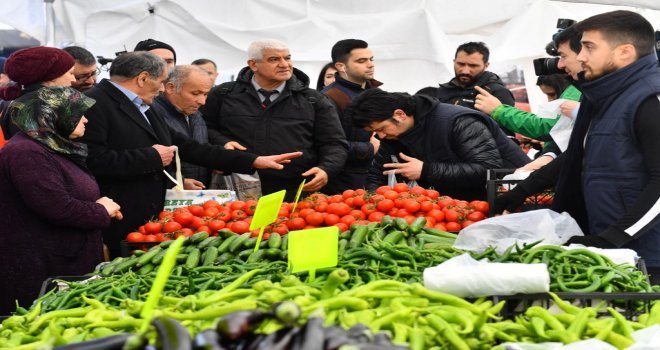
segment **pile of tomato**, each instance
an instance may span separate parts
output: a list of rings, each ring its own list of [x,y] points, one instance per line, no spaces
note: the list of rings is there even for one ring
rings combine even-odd
[[[372,193],[361,189],[344,191],[341,195],[327,195],[320,193],[315,193],[299,201],[295,207],[292,203],[283,203],[279,211],[278,220],[264,229],[264,239],[273,233],[284,235],[290,231],[336,225],[340,231],[348,230],[351,225],[372,222],[380,222],[383,216],[401,217],[410,223],[418,216],[426,216],[426,226],[452,232],[457,232],[473,223],[485,219],[489,209],[488,202],[475,200],[470,202],[439,195],[438,191],[417,186],[410,188],[403,182],[392,187],[382,186]],[[162,211],[157,219],[152,220],[139,227],[138,231],[129,233],[126,239],[130,242],[157,242],[175,238],[180,235],[189,236],[196,232],[205,231],[216,236],[220,230],[227,230],[240,234],[248,232],[251,220],[257,205],[257,200],[221,202],[208,201],[200,205],[192,205],[171,211]],[[252,230],[253,235],[257,235],[260,230]]]

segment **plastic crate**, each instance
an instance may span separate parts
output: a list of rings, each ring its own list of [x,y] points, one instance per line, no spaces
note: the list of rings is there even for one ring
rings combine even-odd
[[[629,320],[635,320],[640,314],[649,312],[652,302],[660,299],[660,293],[652,292],[645,293],[633,292],[619,292],[613,293],[601,292],[581,293],[559,292],[553,292],[563,300],[571,302],[574,305],[581,307],[587,307],[596,306],[601,303],[606,302],[608,306],[612,306]],[[539,306],[549,309],[558,308],[548,293],[536,293],[534,294],[521,294],[506,296],[493,296],[493,302],[497,303],[503,300],[507,302],[501,313],[503,317],[512,318],[523,313],[531,306]],[[648,280],[648,274],[644,260],[640,258],[637,262],[636,268],[646,275]],[[601,308],[600,312],[604,315],[609,315],[605,308]]]
[[[489,169],[487,172],[487,180],[486,184],[487,192],[487,200],[489,204],[489,216],[493,216],[494,202],[497,195],[513,188],[513,186],[523,181],[524,180],[504,180],[503,177],[514,172],[517,169]],[[547,208],[549,208],[554,198],[554,191],[548,190],[527,198],[524,203],[519,209],[519,211],[526,211]]]
[[[132,255],[135,250],[143,250],[145,251],[161,243],[159,242],[129,242],[125,240],[120,241],[121,257],[127,257]]]

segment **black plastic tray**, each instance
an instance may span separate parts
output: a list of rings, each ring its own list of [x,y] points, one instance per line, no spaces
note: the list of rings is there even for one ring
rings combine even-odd
[[[83,281],[94,276],[85,275],[83,276],[53,276],[48,278],[43,282],[39,293],[39,297],[43,296],[50,291],[58,287],[57,280],[61,280],[69,282]]]
[[[523,181],[524,180],[503,180],[502,178],[506,175],[513,173],[516,169],[487,169],[487,176],[486,188],[487,192],[487,200],[489,204],[489,216],[493,216],[495,213],[493,212],[495,199],[500,192],[500,188],[506,188],[511,185],[514,185]],[[519,211],[526,211],[547,208],[549,208],[554,195],[552,191],[548,190],[538,194],[534,197],[528,198],[525,202],[519,209]],[[546,203],[548,199],[550,202]]]

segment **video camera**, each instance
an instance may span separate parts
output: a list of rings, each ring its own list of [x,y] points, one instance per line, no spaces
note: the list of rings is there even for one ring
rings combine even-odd
[[[103,66],[107,65],[109,63],[113,62],[114,59],[112,58],[108,58],[101,56],[97,56],[97,60],[100,65]],[[127,52],[126,48],[125,50],[117,52],[115,52],[115,56],[117,57]]]
[[[533,61],[536,76],[564,73],[563,69],[558,68],[559,57],[557,57],[559,54],[555,43],[555,39],[560,32],[574,24],[577,21],[570,19],[559,18],[556,27],[558,30],[553,36],[553,41],[547,44],[545,49],[547,54],[555,57],[547,58],[541,58],[533,60]]]

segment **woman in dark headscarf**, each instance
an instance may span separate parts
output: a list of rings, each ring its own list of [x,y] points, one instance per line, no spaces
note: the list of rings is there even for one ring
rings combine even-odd
[[[48,276],[65,275],[81,275],[92,271],[103,258],[101,229],[108,227],[112,218],[121,219],[119,205],[107,197],[101,197],[98,185],[86,166],[87,149],[85,144],[76,141],[84,132],[86,121],[84,113],[94,104],[94,100],[71,88],[42,86],[21,95],[10,104],[8,114],[19,131],[0,151],[0,258],[0,315],[8,314],[16,309],[16,301],[26,308],[37,296],[41,284]]]

